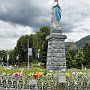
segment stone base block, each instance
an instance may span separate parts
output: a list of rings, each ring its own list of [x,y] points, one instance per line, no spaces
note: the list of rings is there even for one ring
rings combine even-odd
[[[66,65],[65,49],[65,42],[64,41],[67,37],[67,36],[62,34],[60,30],[53,30],[49,36],[48,35],[46,39],[48,40],[48,45],[47,58],[47,62],[46,66],[47,70],[60,70],[65,69]]]

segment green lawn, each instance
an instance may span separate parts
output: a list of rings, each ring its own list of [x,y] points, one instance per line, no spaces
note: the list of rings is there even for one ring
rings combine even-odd
[[[11,75],[12,75],[17,72],[19,72],[20,73],[23,69],[23,75],[28,75],[38,72],[45,72],[45,69],[41,69],[36,67],[28,69],[29,68],[13,68],[9,69],[9,68],[0,67],[0,74]]]
[[[41,72],[45,73],[46,71],[46,70],[42,68],[43,69],[36,67],[28,68],[30,69],[23,67],[25,68],[13,68],[9,69],[11,68],[0,67],[0,74],[11,75],[12,75],[17,72],[21,73],[19,72],[23,71],[23,75],[28,75],[35,74],[37,72]],[[76,69],[72,70],[70,70],[66,72],[72,74],[73,71],[76,70],[74,71],[85,73],[89,73],[90,71],[90,69],[85,70],[81,70]]]

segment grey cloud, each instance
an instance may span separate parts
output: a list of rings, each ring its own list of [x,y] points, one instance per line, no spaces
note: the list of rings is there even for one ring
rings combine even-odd
[[[88,0],[87,1],[81,0],[62,0],[62,7],[63,5],[62,10],[62,20],[63,24],[62,22],[63,25],[62,26],[66,33],[69,32],[71,32],[72,31],[73,33],[73,29],[77,29],[77,25],[81,22],[83,22],[84,19],[90,19],[90,11],[89,13],[90,7],[90,1]]]
[[[0,30],[0,38],[16,38],[20,36],[18,32],[12,32],[11,30],[9,31],[3,32],[5,31],[1,32]]]
[[[0,21],[0,38],[18,38],[23,35],[28,34],[29,34],[33,33],[33,29],[31,27],[27,26],[23,26],[19,25],[6,22],[2,21]]]
[[[65,22],[62,22],[60,23],[61,27],[63,33],[68,33],[73,32],[73,28],[77,27],[73,24]]]
[[[0,50],[2,50],[13,49],[15,46],[15,44],[17,40],[17,38],[0,38],[0,43],[1,41],[0,46]]]
[[[19,24],[25,26],[30,26],[34,28],[35,28],[39,27],[38,28],[43,25],[50,25],[50,7],[51,6],[47,5],[48,0],[0,0],[0,18],[1,20],[13,23]],[[75,23],[83,22],[82,21],[83,19],[88,18],[89,18],[90,14],[89,9],[90,11],[90,5],[89,7],[90,1],[88,0],[87,1],[86,3],[84,0],[62,0],[62,19],[61,26],[64,31],[64,32],[68,33],[66,32],[73,32],[73,29],[76,28]]]
[[[24,26],[28,25],[33,27],[36,26],[34,27],[39,26],[40,26],[42,22],[43,25],[45,23],[43,19],[41,23],[39,23],[40,22],[36,20],[39,18],[40,20],[40,16],[44,18],[48,17],[50,15],[48,15],[49,13],[46,8],[48,7],[43,6],[46,5],[46,0],[45,2],[44,0],[45,4],[43,4],[43,1],[41,0],[36,0],[38,1],[34,0],[33,1],[31,0],[12,0],[14,1],[10,0],[0,0],[0,19],[5,21],[14,23],[24,25]],[[48,24],[48,19],[47,22]]]
[[[0,42],[3,42],[1,43],[0,44],[0,49],[9,49],[14,47],[16,43],[16,40],[22,35],[29,34],[33,33],[33,30],[38,30],[38,28],[44,25],[50,25],[50,11],[51,13],[50,5],[49,5],[46,3],[53,0],[0,0],[0,34]],[[80,38],[89,34],[90,34],[90,0],[84,1],[86,0],[62,0],[62,18],[60,23],[62,31],[68,36],[68,40],[72,39],[72,41],[80,39]]]

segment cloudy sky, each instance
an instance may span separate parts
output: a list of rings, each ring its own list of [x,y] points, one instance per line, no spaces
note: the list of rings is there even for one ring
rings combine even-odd
[[[41,26],[46,25],[50,25],[50,13],[52,0],[0,0],[0,50],[3,49],[13,49],[15,47],[16,43],[16,42],[19,38],[19,37],[23,35],[35,33]],[[62,19],[60,23],[62,29],[64,34],[66,34],[68,38],[67,39],[66,41],[74,41],[74,42],[80,39],[85,36],[90,35],[90,0],[62,0]]]

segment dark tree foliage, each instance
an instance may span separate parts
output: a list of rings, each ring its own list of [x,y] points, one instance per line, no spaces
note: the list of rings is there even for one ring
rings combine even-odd
[[[48,26],[44,26],[42,27],[41,27],[39,31],[35,33],[37,34],[34,35],[34,41],[35,55],[36,58],[38,58],[38,62],[39,61],[43,62],[41,63],[46,63],[47,51],[48,43],[46,39],[46,38],[50,33],[50,28]],[[39,57],[39,59],[38,56],[38,52],[40,54]],[[40,49],[40,52],[37,51]]]
[[[0,61],[3,62],[7,62],[6,58],[7,52],[8,51],[2,50],[0,52]]]
[[[19,61],[22,62],[27,62],[28,59],[27,58],[28,54],[27,56],[28,52],[28,41],[29,43],[29,48],[33,48],[33,37],[32,33],[29,37],[29,35],[21,36],[17,42],[17,44],[15,48],[16,53],[19,54]]]
[[[16,46],[14,49],[14,56],[17,56],[19,53],[19,63],[26,62],[27,65],[28,57],[27,59],[28,54],[27,56],[28,52],[28,46],[27,48],[28,41],[29,39],[29,48],[32,48],[33,52],[33,54],[31,58],[30,57],[30,62],[33,62],[35,60],[42,61],[40,62],[46,63],[47,51],[48,42],[47,42],[46,38],[50,33],[50,28],[47,26],[43,26],[43,28],[42,26],[38,32],[35,33],[37,34],[34,34],[22,36],[18,39]],[[40,49],[40,52],[37,51]],[[39,52],[39,56],[38,58],[38,54]]]
[[[85,61],[84,56],[82,49],[78,49],[78,48],[74,50],[71,50],[67,49],[66,52],[66,58],[67,68],[77,68],[81,69],[81,68],[84,64]]]
[[[85,56],[85,60],[84,64],[87,65],[89,65],[90,67],[90,43],[86,43],[84,47],[83,48],[83,52]]]

